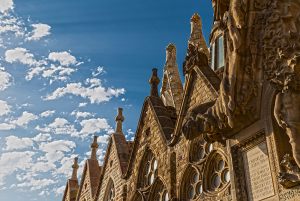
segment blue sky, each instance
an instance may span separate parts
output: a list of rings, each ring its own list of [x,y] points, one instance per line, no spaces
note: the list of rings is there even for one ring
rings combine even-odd
[[[0,0],[0,168],[0,201],[60,200],[66,180],[70,175],[72,159],[78,155],[81,166],[88,156],[90,142],[94,134],[99,135],[99,159],[103,159],[108,135],[114,128],[117,107],[123,107],[125,116],[124,131],[128,139],[132,139],[137,123],[144,98],[150,93],[148,81],[153,67],[157,67],[161,76],[165,58],[165,47],[171,42],[176,44],[180,72],[187,45],[190,29],[189,19],[195,11],[202,16],[204,34],[207,40],[210,30],[212,17],[211,0],[191,0],[187,1],[177,0],[152,1],[128,0],[71,0]]]

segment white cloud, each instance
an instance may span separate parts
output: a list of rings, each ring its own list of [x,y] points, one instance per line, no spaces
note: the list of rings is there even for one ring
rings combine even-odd
[[[11,111],[11,107],[6,101],[0,100],[0,116],[3,116],[9,114]]]
[[[30,178],[26,180],[24,181],[26,182],[21,183],[16,185],[16,187],[21,188],[27,187],[30,188],[30,191],[38,190],[42,188],[46,187],[55,183],[57,183],[54,180],[50,179],[40,179]]]
[[[104,69],[105,68],[100,66],[98,67],[97,68],[93,73],[92,71],[92,76],[95,77],[104,73],[105,73]]]
[[[16,128],[16,125],[15,124],[7,123],[0,123],[0,130],[11,130]]]
[[[3,70],[0,70],[0,91],[2,91],[6,89],[11,85],[12,77],[9,73]]]
[[[76,117],[76,119],[83,118],[85,118],[90,117],[95,115],[91,114],[93,113],[87,112],[74,111],[70,114]]]
[[[47,143],[42,143],[39,147],[40,150],[46,153],[45,156],[46,161],[50,162],[51,163],[61,160],[64,156],[66,152],[67,153],[71,151],[75,148],[76,148],[76,144],[74,142],[70,141],[62,140],[57,140],[59,141],[55,141]]]
[[[43,112],[39,115],[42,117],[47,117],[52,116],[55,112],[55,110],[48,110]]]
[[[78,136],[78,133],[74,126],[69,123],[69,121],[63,118],[56,118],[53,122],[48,125],[47,125],[44,127],[37,126],[36,129],[42,132],[48,133],[61,134],[67,134],[73,136]]]
[[[40,23],[38,24],[32,24],[33,30],[29,37],[28,36],[27,40],[39,40],[44,37],[50,35],[50,31],[51,27],[49,25]]]
[[[64,185],[60,187],[55,189],[54,191],[56,196],[57,196],[57,197],[62,195],[63,194],[65,189],[65,185]]]
[[[60,64],[64,66],[75,65],[77,62],[75,57],[73,56],[68,52],[64,51],[65,52],[51,52],[48,57],[48,59],[53,61],[56,62],[56,61],[60,63]]]
[[[111,131],[111,127],[108,123],[106,119],[102,118],[99,118],[95,119],[90,119],[81,121],[80,123],[82,127],[80,133],[85,135],[97,133],[103,131]]]
[[[6,142],[6,148],[3,150],[10,151],[15,150],[19,150],[31,147],[33,146],[33,142],[32,139],[28,138],[21,138],[14,136],[9,136],[5,138]]]
[[[0,186],[5,184],[5,178],[13,173],[18,170],[25,170],[31,167],[32,159],[34,152],[28,151],[24,151],[26,152],[13,152],[3,153],[0,157],[0,165],[1,169],[0,174]]]
[[[24,111],[21,116],[17,119],[11,122],[19,126],[27,126],[30,122],[35,120],[39,118],[34,114],[30,113],[26,111]]]
[[[44,133],[40,133],[34,137],[33,140],[37,142],[41,142],[50,141],[52,138],[50,134]]]
[[[0,12],[4,13],[10,10],[12,10],[14,5],[13,0],[1,0],[0,3]]]
[[[112,97],[117,97],[125,93],[125,89],[123,88],[118,89],[110,88],[105,88],[101,85],[101,81],[98,79],[90,79],[88,81],[90,85],[89,87],[85,87],[80,83],[70,83],[65,86],[67,87],[58,88],[51,94],[46,96],[43,100],[54,100],[64,96],[67,94],[72,94],[76,96],[80,96],[84,98],[88,98],[89,99],[91,103],[98,103],[105,102],[109,101]]]
[[[45,64],[46,64],[46,62],[42,60],[40,61],[38,61],[35,59],[33,54],[29,52],[30,51],[24,48],[18,47],[17,48],[8,50],[5,53],[5,60],[10,63],[20,62],[20,63],[31,66],[39,66]]]
[[[79,103],[78,107],[84,107],[89,103],[81,102],[83,103]]]

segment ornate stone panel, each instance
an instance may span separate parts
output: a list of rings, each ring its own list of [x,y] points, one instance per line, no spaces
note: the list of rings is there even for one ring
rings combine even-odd
[[[250,201],[260,201],[275,195],[274,182],[272,178],[271,168],[269,160],[269,156],[268,149],[265,136],[265,133],[261,131],[252,137],[236,145],[231,148],[232,153],[234,176],[235,176],[237,196],[237,200]]]

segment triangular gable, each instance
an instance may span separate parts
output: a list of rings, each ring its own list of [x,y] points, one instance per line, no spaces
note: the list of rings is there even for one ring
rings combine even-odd
[[[98,161],[97,160],[87,159],[86,163],[85,164],[79,189],[77,196],[76,201],[78,201],[83,197],[91,198],[91,199],[95,197],[98,186],[100,176],[101,172]],[[88,189],[88,192],[85,190]]]
[[[63,197],[63,201],[75,201],[78,189],[79,189],[78,182],[78,180],[76,180],[68,179],[64,193]]]
[[[174,139],[170,140],[169,145],[174,145],[178,141],[183,121],[189,110],[190,110],[204,104],[206,108],[206,105],[216,100],[218,96],[218,92],[220,84],[220,80],[214,71],[208,66],[200,66],[202,67],[195,66],[191,72],[187,75],[186,80],[184,91],[183,101],[181,106],[179,118],[177,120],[174,135]]]
[[[139,147],[139,143],[142,133],[142,131],[144,127],[144,123],[146,115],[147,108],[149,107],[153,113],[157,124],[160,130],[160,134],[166,146],[167,146],[168,140],[172,137],[173,131],[174,133],[175,122],[171,117],[170,113],[164,105],[162,101],[159,97],[150,96],[145,99],[142,109],[138,125],[135,136],[135,138],[132,150],[130,157],[126,174],[125,173],[124,178],[128,178],[131,173],[134,161],[135,161],[137,151],[138,151]]]
[[[125,138],[124,134],[113,133],[110,138],[109,141],[105,155],[104,159],[103,170],[101,176],[99,180],[99,183],[96,194],[97,199],[99,197],[101,192],[100,191],[102,187],[103,183],[103,179],[106,173],[106,170],[109,162],[112,157],[111,153],[113,153],[112,149],[115,149],[115,152],[117,161],[113,161],[119,165],[120,175],[124,174],[127,168],[127,164],[129,156],[129,150],[127,142]]]

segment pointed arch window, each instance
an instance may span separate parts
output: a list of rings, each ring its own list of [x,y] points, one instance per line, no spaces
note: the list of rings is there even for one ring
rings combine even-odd
[[[144,157],[144,158],[141,163],[141,170],[139,178],[139,187],[143,188],[151,186],[155,181],[156,178],[158,174],[158,162],[156,158],[154,157],[153,153],[149,150]]]
[[[149,200],[153,201],[151,200],[160,201],[170,201],[170,197],[168,192],[165,186],[161,180],[159,179],[157,179],[150,192],[150,196],[148,200],[151,201]]]
[[[181,196],[183,200],[190,201],[194,200],[200,195],[203,193],[203,186],[202,179],[198,171],[194,168],[191,168],[187,170],[186,174],[182,189],[181,190]]]
[[[107,201],[114,201],[115,199],[115,189],[114,184],[111,178],[108,183],[106,191],[105,198],[104,200]]]

